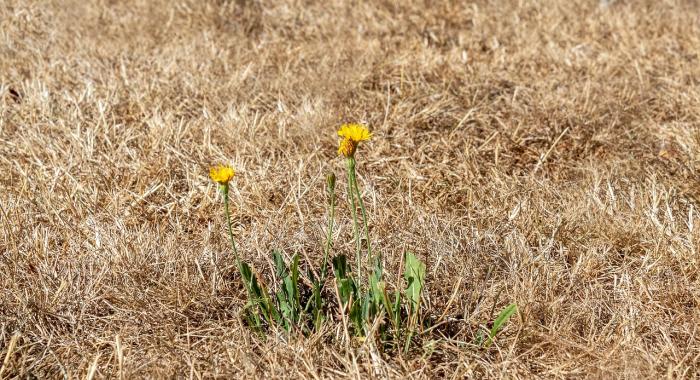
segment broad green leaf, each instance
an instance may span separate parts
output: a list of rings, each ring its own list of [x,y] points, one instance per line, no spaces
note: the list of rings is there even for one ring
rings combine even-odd
[[[408,252],[406,255],[404,271],[404,276],[407,283],[406,296],[410,304],[410,308],[413,313],[415,313],[419,310],[420,304],[421,293],[424,286],[426,267],[413,253]]]

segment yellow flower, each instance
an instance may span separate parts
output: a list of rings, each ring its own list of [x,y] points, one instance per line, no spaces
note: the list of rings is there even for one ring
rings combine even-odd
[[[372,134],[364,125],[352,123],[342,125],[338,132],[338,134],[342,139],[339,144],[338,153],[343,155],[346,157],[353,157],[357,147],[360,142],[368,140],[372,138]]]
[[[235,172],[233,168],[229,166],[218,165],[211,168],[209,174],[211,179],[219,184],[223,186],[227,186],[228,184],[234,176]]]
[[[356,143],[363,141],[368,140],[372,137],[372,133],[363,125],[354,123],[342,125],[338,132],[338,136],[349,139]]]

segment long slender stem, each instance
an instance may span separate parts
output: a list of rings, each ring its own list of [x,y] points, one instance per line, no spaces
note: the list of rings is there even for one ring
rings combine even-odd
[[[232,225],[230,213],[229,202],[229,189],[227,184],[223,188],[224,199],[225,207],[225,211],[227,220],[228,228],[228,232],[234,253],[234,257],[237,267],[240,267],[240,263],[235,241],[232,231]]]
[[[367,252],[368,260],[371,261],[372,257],[371,243],[370,241],[368,225],[368,220],[366,211],[357,183],[357,177],[353,172],[353,185],[358,202],[361,210],[367,244]],[[353,171],[355,171],[355,168],[353,164]]]
[[[348,178],[348,197],[350,198],[352,217],[353,217],[354,227],[353,231],[354,233],[356,244],[356,260],[357,282],[358,290],[361,290],[362,283],[361,268],[362,264],[361,259],[361,244],[357,213],[354,191],[355,175],[355,162],[354,158],[350,157],[346,159]]]

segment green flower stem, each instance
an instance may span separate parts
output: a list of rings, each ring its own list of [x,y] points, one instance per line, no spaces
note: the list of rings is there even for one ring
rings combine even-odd
[[[228,228],[228,232],[232,246],[234,254],[234,258],[237,266],[240,271],[240,262],[236,246],[235,240],[233,236],[232,229],[232,225],[230,213],[229,202],[229,189],[228,185],[222,185],[221,189],[224,195],[225,211],[227,220]]]
[[[354,233],[356,244],[356,260],[357,282],[358,289],[361,289],[362,283],[361,268],[362,264],[361,259],[361,244],[355,198],[354,191],[354,183],[356,183],[355,176],[355,161],[353,157],[348,157],[346,160],[348,176],[348,183],[349,187],[348,196],[350,198],[352,217],[353,217],[354,227],[353,231]]]
[[[367,244],[367,254],[368,260],[372,260],[372,255],[371,244],[369,234],[367,213],[357,184],[357,179],[355,174],[353,173],[352,179],[353,183],[354,190],[361,210]],[[353,172],[355,171],[354,164],[353,166]]]
[[[220,187],[224,196],[225,210],[228,228],[228,232],[234,255],[236,266],[240,273],[250,301],[259,308],[262,313],[264,318],[270,323],[274,320],[272,315],[271,302],[264,288],[255,287],[251,275],[246,275],[245,267],[239,257],[234,237],[232,231],[232,225],[229,201],[229,186],[226,184]],[[251,313],[255,326],[260,327],[262,322],[256,312]]]

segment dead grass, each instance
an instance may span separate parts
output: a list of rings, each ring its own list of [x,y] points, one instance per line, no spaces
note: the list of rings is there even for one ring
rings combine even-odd
[[[205,1],[7,0],[0,2],[0,312],[0,377],[21,378],[251,377],[310,378],[401,377],[692,378],[700,375],[700,276],[697,257],[700,244],[700,8],[696,1],[598,1],[400,2]],[[371,233],[394,274],[402,251],[411,249],[429,264],[427,315],[447,314],[448,324],[428,335],[410,356],[379,352],[370,345],[346,344],[338,323],[315,337],[254,336],[237,319],[244,298],[226,241],[220,202],[205,170],[213,162],[233,163],[239,171],[233,192],[236,230],[243,255],[265,272],[271,248],[300,253],[310,262],[320,261],[324,224],[323,177],[329,169],[344,177],[342,163],[335,155],[335,127],[343,120],[371,124],[378,138],[361,149],[359,171],[371,217]],[[476,328],[511,300],[521,309],[491,349],[483,351],[469,346]],[[340,204],[337,252],[353,252],[346,204]]]

